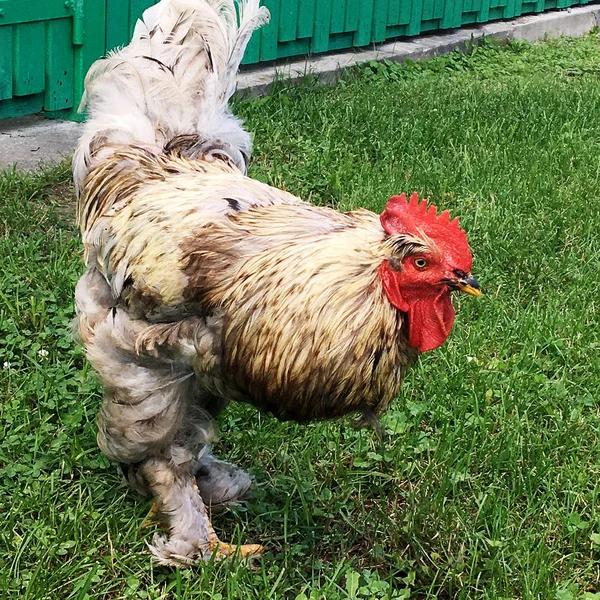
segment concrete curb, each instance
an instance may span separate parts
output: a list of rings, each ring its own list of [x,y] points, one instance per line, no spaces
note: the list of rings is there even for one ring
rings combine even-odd
[[[446,33],[424,36],[405,41],[388,42],[368,50],[349,51],[297,60],[282,64],[246,69],[240,74],[238,92],[242,96],[254,96],[268,94],[274,81],[283,79],[298,82],[309,74],[316,76],[321,83],[328,84],[336,83],[345,68],[373,60],[390,60],[398,62],[424,60],[459,49],[464,50],[469,43],[486,37],[506,41],[514,39],[536,41],[551,37],[569,36],[574,37],[584,35],[600,24],[600,4],[586,6],[522,17],[512,20],[453,30]],[[69,156],[73,151],[81,131],[81,124],[67,121],[46,120],[41,115],[0,121],[0,168],[36,169],[44,165],[56,163]]]
[[[0,120],[0,171],[4,168],[16,168],[26,170],[33,170],[60,162],[64,159],[72,155],[81,132],[82,123],[47,119],[39,115]]]

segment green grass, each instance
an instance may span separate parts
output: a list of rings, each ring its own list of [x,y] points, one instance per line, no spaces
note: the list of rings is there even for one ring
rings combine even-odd
[[[114,468],[96,450],[94,416],[102,397],[97,381],[69,334],[74,284],[82,270],[66,166],[31,176],[11,172],[0,176],[0,384],[3,396],[0,412],[0,593],[6,598],[348,599],[453,598],[600,599],[600,398],[600,297],[600,39],[594,35],[576,41],[560,40],[534,46],[515,44],[503,49],[491,45],[419,65],[372,65],[350,75],[333,89],[308,84],[235,105],[256,137],[252,175],[321,203],[380,211],[389,195],[417,190],[460,217],[475,254],[474,272],[487,292],[483,299],[459,298],[455,330],[445,347],[428,354],[409,375],[402,395],[383,419],[384,441],[380,445],[370,430],[355,431],[348,421],[304,426],[278,422],[244,406],[230,406],[220,418],[221,440],[216,451],[252,471],[258,486],[247,506],[214,518],[223,539],[265,543],[271,550],[255,571],[233,563],[212,564],[185,571],[153,567],[145,546],[153,531],[141,528],[150,502],[127,491]]]

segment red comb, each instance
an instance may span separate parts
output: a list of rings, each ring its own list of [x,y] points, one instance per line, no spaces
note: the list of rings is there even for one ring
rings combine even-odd
[[[414,192],[408,202],[405,193],[391,197],[380,217],[381,223],[385,231],[390,235],[402,233],[415,234],[422,232],[435,237],[442,235],[453,237],[460,233],[464,235],[464,231],[460,228],[458,218],[450,220],[450,214],[447,210],[437,215],[437,210],[434,204],[428,204],[426,199],[420,202],[418,194]]]
[[[453,258],[457,267],[468,272],[471,267],[472,258],[465,232],[460,228],[458,218],[451,219],[448,210],[444,211],[438,215],[436,207],[425,200],[419,202],[419,197],[417,193],[413,193],[408,202],[405,193],[391,197],[380,217],[381,224],[386,233],[390,235],[399,234],[415,235],[419,237],[425,236],[431,239],[439,246],[445,248]]]

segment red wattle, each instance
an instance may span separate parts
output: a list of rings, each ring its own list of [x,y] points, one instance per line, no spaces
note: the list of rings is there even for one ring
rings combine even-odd
[[[409,329],[409,341],[410,345],[417,348],[422,352],[430,351],[440,346],[445,342],[451,331],[455,316],[455,311],[451,301],[450,292],[444,291],[437,296],[426,297],[411,304],[408,311]]]

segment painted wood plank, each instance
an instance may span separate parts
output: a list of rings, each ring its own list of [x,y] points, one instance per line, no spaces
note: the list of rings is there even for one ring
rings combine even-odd
[[[399,24],[400,4],[401,0],[389,0],[388,5],[388,9],[387,24],[391,27],[395,26]]]
[[[373,0],[363,0],[359,5],[358,25],[354,40],[354,46],[364,46],[371,43],[372,35],[373,9]]]
[[[436,19],[440,19],[443,17],[444,11],[445,0],[434,0],[434,6],[433,17]],[[477,0],[475,1],[479,2],[482,0]]]
[[[398,19],[398,24],[403,25],[408,25],[410,21],[411,16],[412,2],[409,0],[400,0],[399,12]]]
[[[1,17],[2,25],[8,25],[44,21],[60,18],[68,18],[72,14],[66,2],[57,0],[2,0],[0,6],[3,12]]]
[[[372,41],[377,43],[385,40],[386,36],[388,9],[388,0],[374,0],[373,7],[373,34]]]
[[[489,14],[490,4],[490,0],[480,0],[479,13],[478,11],[477,22],[484,23],[490,20]]]
[[[106,7],[106,40],[105,42],[106,52],[120,46],[127,44],[129,40],[129,7],[127,3],[122,0],[107,0]]]
[[[11,118],[36,113],[41,111],[43,107],[43,94],[29,95],[31,96],[18,97],[7,99],[0,102],[0,119]]]
[[[298,38],[308,38],[312,37],[314,31],[314,27],[315,5],[317,0],[299,0],[298,14],[297,35]]]
[[[261,29],[254,32],[247,46],[242,63],[243,64],[254,64],[258,62],[260,58]]]
[[[45,23],[40,22],[16,25],[13,32],[13,95],[22,96],[43,92],[44,88],[45,68],[44,53],[39,51],[45,49]]]
[[[421,19],[424,21],[428,21],[434,18],[434,0],[422,0],[422,12]]]
[[[358,28],[359,17],[359,13],[361,2],[361,0],[347,0],[346,12],[345,19],[345,32],[356,32]]]
[[[278,49],[278,54],[280,58],[295,57],[293,56],[305,55],[309,53],[309,48],[310,38],[304,38],[302,39],[298,39],[290,42],[286,42],[279,44]]]
[[[44,109],[50,111],[57,111],[73,107],[74,101],[74,49],[71,43],[72,35],[72,22],[68,19],[52,20],[47,23],[46,75],[46,79],[44,95]]]
[[[281,0],[281,9],[279,21],[279,42],[286,42],[295,40],[297,36],[298,10],[298,4],[300,0]]]
[[[506,18],[511,18],[517,15],[517,0],[507,0],[507,1],[504,7],[503,17]]]
[[[262,27],[261,38],[261,60],[266,61],[278,59],[278,42],[280,11],[280,0],[264,0],[263,4],[268,8],[271,14],[271,18],[270,23]]]
[[[346,19],[347,0],[333,0],[331,8],[331,26],[330,31],[332,34],[343,33],[346,29],[345,23]]]
[[[0,100],[10,99],[13,94],[12,76],[13,68],[13,28],[10,26],[2,26],[0,29]]]
[[[421,32],[422,14],[422,10],[423,6],[421,0],[411,0],[411,7],[410,18],[407,29],[407,35],[417,35]],[[452,2],[452,0],[447,0],[448,4]]]
[[[451,28],[460,27],[463,9],[463,0],[446,0],[444,7],[444,13],[440,24],[442,28]]]
[[[138,19],[140,19],[143,13],[150,5],[155,3],[151,0],[129,0],[130,4],[128,33],[127,34],[128,41],[132,34],[136,23]]]
[[[352,47],[354,33],[350,32],[346,32],[348,33],[337,34],[330,36],[329,41],[329,50],[332,51],[346,49]]]
[[[77,106],[83,94],[85,75],[92,63],[105,53],[105,36],[101,35],[94,36],[90,35],[86,35],[84,45],[75,47],[74,62],[74,71],[75,75],[74,82],[74,106],[72,112],[68,115],[71,119],[82,120],[84,117],[77,112]],[[93,31],[106,32],[106,12],[104,2],[87,2],[83,14],[83,29],[87,32]]]
[[[329,37],[331,29],[331,16],[332,4],[331,0],[318,0],[315,12],[315,26],[313,38],[311,46],[311,51],[316,53],[325,52],[329,49]]]

